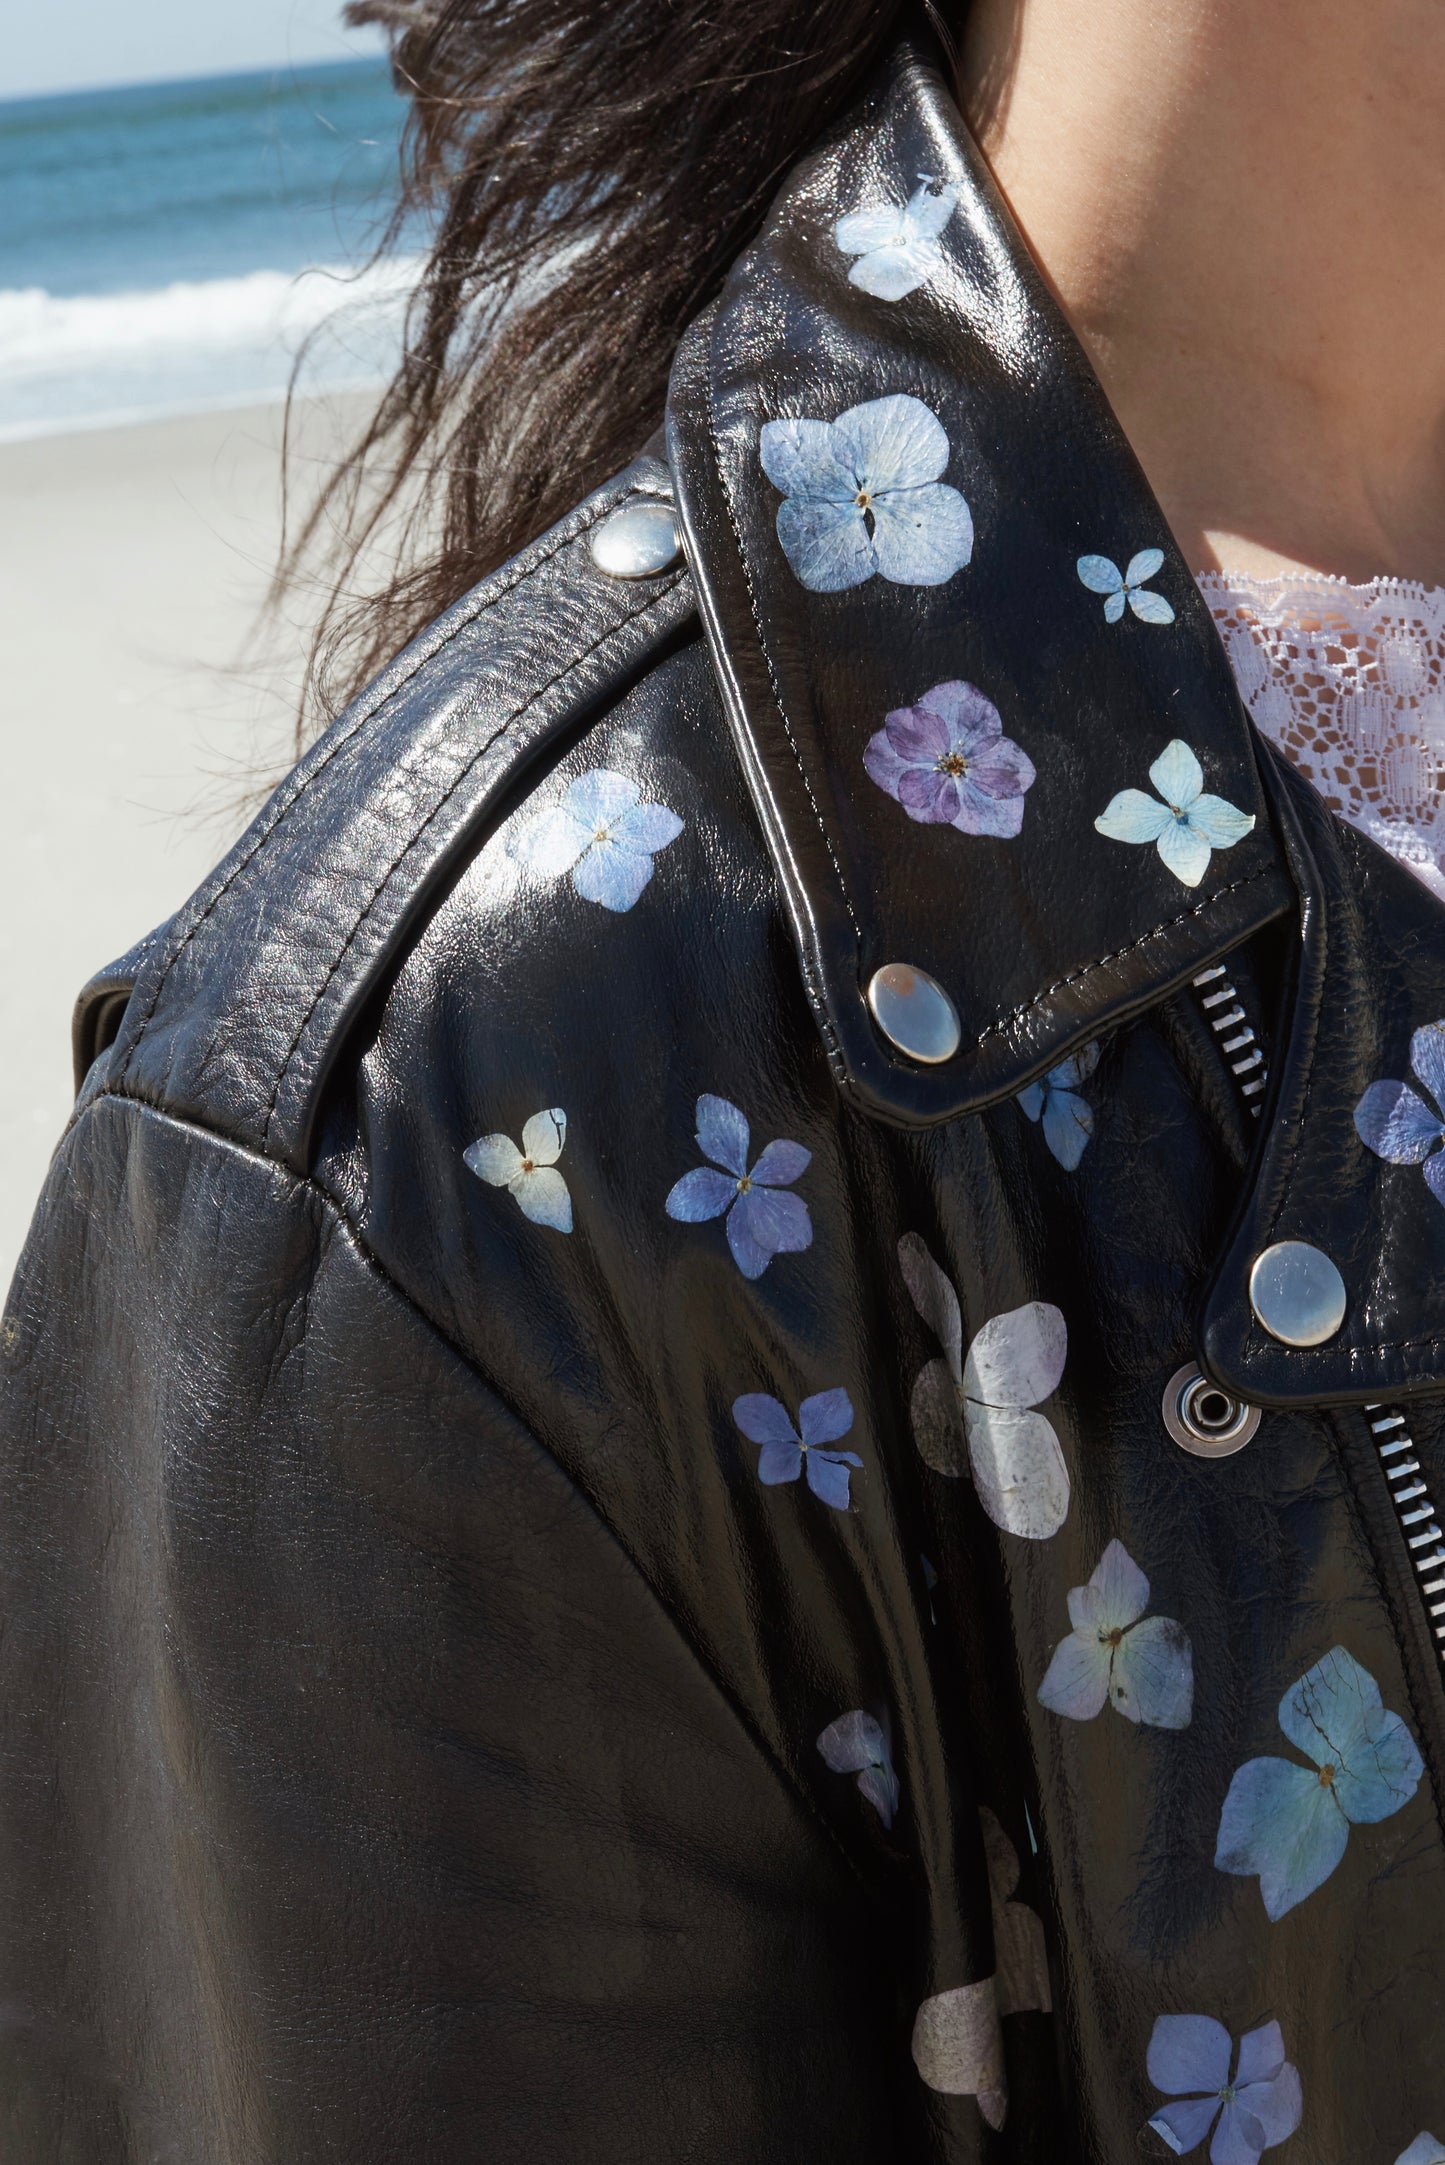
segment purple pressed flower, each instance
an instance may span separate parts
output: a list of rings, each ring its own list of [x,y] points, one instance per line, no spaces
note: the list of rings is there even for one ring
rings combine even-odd
[[[876,1811],[885,1829],[891,1829],[900,1803],[900,1783],[892,1762],[887,1733],[879,1721],[865,1710],[855,1709],[838,1716],[817,1738],[817,1748],[829,1768],[836,1773],[856,1773],[858,1790]]]
[[[893,711],[865,748],[864,763],[869,776],[918,823],[949,824],[964,833],[1010,838],[1021,832],[1024,794],[1035,780],[1035,768],[1021,748],[1004,734],[999,712],[975,686],[952,679],[929,689],[914,706]]]
[[[1298,2071],[1287,2061],[1279,2023],[1267,2023],[1242,2036],[1232,2077],[1233,2041],[1222,2023],[1201,2015],[1176,2015],[1157,2018],[1147,2052],[1149,2081],[1173,2100],[1151,2116],[1149,2124],[1178,2156],[1193,2152],[1214,2129],[1209,2154],[1211,2165],[1254,2165],[1264,2150],[1287,2140],[1297,2130],[1302,2114],[1302,2092]]]
[[[1445,1155],[1439,1148],[1445,1141],[1445,1122],[1436,1108],[1445,1104],[1445,1023],[1444,1019],[1416,1030],[1411,1038],[1410,1063],[1413,1073],[1431,1097],[1423,1098],[1404,1081],[1384,1080],[1369,1085],[1355,1108],[1354,1123],[1361,1141],[1378,1156],[1395,1165],[1423,1164],[1424,1177],[1438,1201],[1445,1203]]]
[[[726,1214],[727,1241],[737,1266],[749,1280],[761,1276],[774,1254],[802,1251],[812,1243],[812,1225],[806,1203],[786,1191],[808,1167],[812,1153],[795,1141],[774,1140],[749,1169],[750,1130],[748,1121],[737,1107],[722,1097],[705,1094],[696,1101],[697,1143],[710,1165],[697,1168],[675,1183],[665,1202],[666,1214],[681,1222],[701,1222]]]
[[[846,1390],[839,1387],[811,1396],[800,1404],[797,1427],[779,1400],[765,1393],[745,1394],[733,1402],[733,1418],[743,1434],[761,1447],[757,1471],[761,1483],[771,1486],[793,1483],[806,1473],[807,1484],[814,1494],[835,1509],[846,1510],[849,1505],[849,1469],[861,1469],[863,1463],[858,1454],[827,1449],[852,1428],[854,1412]]]

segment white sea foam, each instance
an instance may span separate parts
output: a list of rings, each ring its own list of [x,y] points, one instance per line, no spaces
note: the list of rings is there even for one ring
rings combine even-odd
[[[393,259],[356,275],[323,267],[294,275],[276,271],[106,295],[56,296],[40,288],[0,290],[0,441],[206,408],[263,401],[284,396],[297,354],[307,346],[303,384],[316,391],[374,384],[390,371],[399,350],[403,312],[420,266],[414,259]]]

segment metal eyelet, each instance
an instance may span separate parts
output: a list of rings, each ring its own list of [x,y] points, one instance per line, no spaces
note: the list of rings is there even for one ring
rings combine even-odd
[[[1227,1457],[1246,1447],[1256,1433],[1262,1416],[1259,1408],[1234,1398],[1205,1376],[1196,1364],[1190,1363],[1176,1371],[1165,1388],[1162,1403],[1163,1422],[1173,1441],[1191,1454],[1212,1459]]]

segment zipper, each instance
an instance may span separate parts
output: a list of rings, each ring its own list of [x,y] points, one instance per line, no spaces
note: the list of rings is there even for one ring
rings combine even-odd
[[[1226,964],[1219,963],[1201,972],[1191,981],[1203,1012],[1233,1073],[1248,1111],[1258,1118],[1268,1077],[1264,1053],[1233,983],[1229,979]]]
[[[1415,1454],[1416,1447],[1408,1432],[1406,1413],[1378,1403],[1364,1408],[1396,1516],[1424,1605],[1437,1660],[1445,1670],[1445,1537],[1427,1479]]]

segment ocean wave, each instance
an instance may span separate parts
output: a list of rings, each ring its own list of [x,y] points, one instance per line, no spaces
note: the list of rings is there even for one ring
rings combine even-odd
[[[296,274],[264,269],[239,276],[103,295],[57,296],[42,288],[0,289],[0,441],[127,418],[151,417],[209,406],[258,402],[283,395],[304,348],[303,387],[319,391],[379,382],[391,371],[399,351],[404,310],[421,266],[416,258],[385,259],[358,274],[321,265]]]

